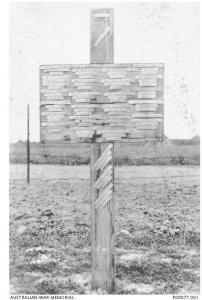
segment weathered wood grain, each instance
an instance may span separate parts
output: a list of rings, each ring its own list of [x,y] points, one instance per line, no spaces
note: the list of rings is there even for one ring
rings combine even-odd
[[[40,70],[41,74],[41,90],[40,94],[41,116],[41,141],[48,142],[49,138],[53,132],[51,128],[56,125],[61,126],[61,141],[72,142],[70,141],[79,142],[93,141],[100,142],[110,141],[125,142],[131,142],[134,137],[134,143],[142,135],[142,131],[137,133],[137,137],[126,131],[129,126],[139,130],[135,125],[140,120],[145,120],[152,125],[154,120],[163,121],[163,64],[91,64],[89,65],[65,65],[41,66]],[[156,140],[161,140],[163,136],[163,132],[157,125],[155,128],[156,132],[155,136]],[[145,126],[140,128],[145,131],[144,136],[150,138],[150,133]],[[74,134],[70,135],[63,129],[70,128],[74,130]],[[50,140],[53,141],[53,135]],[[59,135],[56,136],[58,141]]]
[[[113,10],[111,9],[96,9],[91,11],[91,33],[90,38],[91,36],[90,57],[90,62],[93,63],[113,63],[114,55],[114,38],[113,31],[114,33],[113,14]]]
[[[115,279],[115,259],[114,236],[114,200],[113,196],[114,192],[114,169],[113,158],[114,148],[113,144],[109,144],[108,143],[103,153],[100,144],[95,144],[91,143],[91,153],[90,157],[91,165],[91,226],[92,252],[92,289],[102,288],[110,293],[114,291]]]

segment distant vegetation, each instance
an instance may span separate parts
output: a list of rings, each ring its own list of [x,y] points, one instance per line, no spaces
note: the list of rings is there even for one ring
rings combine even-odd
[[[200,165],[200,136],[195,136],[194,138],[187,140],[170,140],[165,138],[164,142],[155,145],[151,143],[147,143],[143,145],[135,144],[115,144],[115,164],[118,165]],[[38,164],[63,164],[70,165],[89,164],[90,145],[86,144],[53,144],[49,145],[36,142],[32,142],[30,146],[31,156],[31,163]],[[10,163],[26,163],[26,142],[19,141],[19,142],[10,145]]]

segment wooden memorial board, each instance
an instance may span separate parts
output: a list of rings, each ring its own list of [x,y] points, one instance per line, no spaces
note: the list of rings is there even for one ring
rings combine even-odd
[[[114,292],[115,284],[114,203],[114,142],[132,142],[161,141],[163,137],[163,90],[164,64],[114,64],[114,42],[113,9],[105,9],[91,10],[91,44],[90,65],[46,65],[40,67],[40,125],[42,142],[65,142],[86,142],[91,144],[90,166],[91,215],[92,289],[101,288],[110,293]],[[101,143],[105,143],[104,147],[101,147]]]
[[[164,65],[160,63],[156,64],[146,63],[141,64],[101,64],[79,65],[44,65],[40,67],[40,114],[41,142],[81,142],[85,143],[92,142],[132,142],[161,141],[163,138],[163,91]]]

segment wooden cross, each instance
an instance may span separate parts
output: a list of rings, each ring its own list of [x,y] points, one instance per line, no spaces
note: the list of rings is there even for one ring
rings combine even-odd
[[[114,292],[115,284],[114,215],[114,166],[113,157],[115,142],[130,142],[137,143],[149,141],[157,142],[163,140],[163,87],[164,65],[160,63],[154,64],[114,64],[114,42],[113,9],[97,9],[91,11],[91,65],[52,65],[40,66],[40,134],[41,142],[48,143],[60,142],[91,143],[90,166],[91,210],[92,271],[92,289],[102,288],[110,293]]]

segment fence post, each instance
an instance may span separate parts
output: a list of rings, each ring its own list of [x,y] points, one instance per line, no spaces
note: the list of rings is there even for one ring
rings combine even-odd
[[[31,182],[30,181],[30,142],[29,137],[30,133],[29,132],[30,128],[29,130],[29,103],[27,106],[27,183]]]

